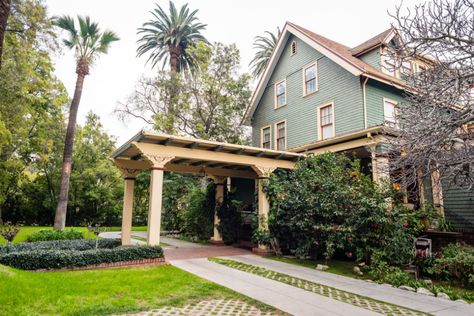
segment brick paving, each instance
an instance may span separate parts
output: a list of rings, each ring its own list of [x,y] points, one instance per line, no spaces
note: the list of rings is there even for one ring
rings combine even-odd
[[[172,307],[168,306],[157,309],[131,314],[125,314],[121,316],[161,316],[174,315],[191,316],[189,315],[198,316],[205,316],[209,315],[228,316],[234,315],[247,316],[261,316],[282,315],[275,312],[265,312],[252,305],[251,305],[244,301],[233,299],[225,299],[220,300],[208,300],[190,304],[183,307]]]
[[[219,256],[230,256],[245,255],[253,253],[249,250],[240,248],[236,248],[231,246],[223,246],[207,245],[202,247],[196,248],[165,248],[164,251],[166,260],[170,261],[175,260],[193,259],[200,258],[205,258]]]

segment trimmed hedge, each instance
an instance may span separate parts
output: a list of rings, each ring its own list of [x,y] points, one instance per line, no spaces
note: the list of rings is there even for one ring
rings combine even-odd
[[[59,240],[24,243],[16,244],[14,245],[0,246],[0,255],[13,252],[37,251],[44,250],[72,250],[81,251],[95,249],[96,245],[96,240],[86,239],[81,239],[77,240]],[[109,249],[117,247],[121,245],[120,239],[98,239],[98,248],[109,248]]]
[[[7,253],[0,256],[0,264],[7,265],[16,268],[26,270],[53,269],[80,267],[105,263],[109,263],[145,259],[163,258],[163,252],[161,247],[157,246],[139,246],[135,247],[119,247],[111,249],[105,249],[78,251],[74,250],[43,250],[35,251],[13,252]]]
[[[27,237],[26,241],[29,242],[47,241],[56,240],[69,240],[84,239],[84,235],[82,231],[72,229],[62,230],[43,229],[32,234]]]

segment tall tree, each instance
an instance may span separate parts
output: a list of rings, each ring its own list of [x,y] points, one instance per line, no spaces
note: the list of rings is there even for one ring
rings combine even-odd
[[[474,3],[470,0],[434,0],[416,6],[407,11],[398,8],[393,16],[402,39],[397,55],[400,67],[411,61],[425,61],[429,66],[416,72],[406,73],[408,81],[412,83],[414,93],[407,95],[407,101],[399,105],[398,117],[400,128],[400,136],[393,139],[395,153],[403,152],[402,156],[396,153],[393,165],[393,169],[408,168],[415,170],[405,181],[414,182],[418,176],[428,175],[433,171],[440,172],[442,178],[459,187],[474,187]]]
[[[252,75],[255,77],[259,77],[263,72],[268,62],[280,36],[281,32],[279,28],[277,28],[277,33],[275,34],[269,31],[265,31],[266,35],[262,36],[256,36],[254,42],[253,46],[255,50],[257,50],[254,57],[250,63],[249,67],[250,66],[252,70]]]
[[[2,58],[3,46],[4,36],[10,11],[11,4],[11,0],[0,0],[0,70],[2,67]]]
[[[224,45],[220,43],[215,43],[212,48],[205,44],[201,43],[191,49],[192,54],[196,56],[199,71],[193,76],[169,76],[167,72],[161,72],[153,79],[144,78],[139,81],[136,91],[126,102],[120,103],[115,112],[122,118],[138,118],[155,129],[164,133],[186,135],[198,138],[235,143],[247,143],[245,128],[240,125],[246,106],[249,101],[251,93],[249,86],[250,78],[248,74],[239,74],[240,57],[239,52],[235,45]],[[173,94],[177,90],[181,91],[178,95]]]
[[[172,73],[184,71],[193,70],[195,63],[195,58],[187,51],[188,47],[195,45],[199,42],[208,42],[201,33],[205,29],[207,25],[200,23],[196,15],[199,10],[190,11],[187,4],[183,5],[178,11],[173,2],[169,1],[169,14],[167,14],[159,4],[151,13],[154,17],[137,30],[143,36],[137,41],[140,45],[137,50],[138,57],[150,53],[147,63],[150,60],[154,68],[162,59],[164,67],[168,62]]]
[[[71,103],[65,141],[58,204],[55,219],[54,228],[59,230],[65,227],[68,200],[69,181],[71,170],[74,136],[78,109],[80,102],[85,76],[89,74],[89,69],[93,62],[97,59],[100,54],[106,54],[112,42],[119,40],[115,33],[107,30],[101,33],[97,23],[91,22],[90,18],[78,16],[79,29],[77,29],[73,18],[69,16],[62,16],[56,20],[56,25],[68,33],[68,37],[62,41],[67,48],[75,50],[76,58],[76,72],[77,76],[75,89],[73,98]]]

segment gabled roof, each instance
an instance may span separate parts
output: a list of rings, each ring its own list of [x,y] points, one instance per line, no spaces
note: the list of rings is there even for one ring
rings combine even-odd
[[[377,35],[355,47],[351,49],[351,53],[355,56],[359,56],[366,52],[367,52],[377,47],[388,44],[392,38],[396,35],[396,30],[392,27]]]
[[[290,22],[286,22],[275,48],[254,92],[250,103],[247,109],[242,123],[249,126],[252,117],[256,109],[266,87],[270,79],[272,73],[282,53],[285,44],[291,33],[351,73],[356,76],[365,76],[385,83],[396,87],[400,89],[404,89],[408,86],[401,80],[386,74],[354,56],[350,48]]]

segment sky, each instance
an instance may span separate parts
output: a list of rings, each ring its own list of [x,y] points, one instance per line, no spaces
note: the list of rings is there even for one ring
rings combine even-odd
[[[292,22],[345,45],[352,47],[387,29],[392,21],[387,12],[393,12],[401,0],[267,0],[190,0],[186,1],[176,0],[175,4],[179,7],[188,2],[190,9],[198,9],[198,17],[208,28],[202,33],[210,42],[235,43],[240,50],[241,56],[241,72],[247,72],[249,63],[254,53],[252,46],[254,37],[263,34],[265,30],[275,31],[278,25],[281,29],[286,21]],[[144,127],[144,123],[137,120],[121,121],[113,112],[119,102],[125,101],[128,96],[133,93],[136,81],[142,76],[152,76],[154,71],[144,57],[136,58],[137,38],[136,30],[151,17],[150,11],[158,4],[168,9],[168,1],[158,0],[85,0],[78,1],[62,0],[45,0],[50,15],[88,15],[104,29],[110,29],[117,33],[121,40],[112,44],[110,51],[98,60],[86,78],[79,111],[78,123],[83,124],[88,111],[92,111],[99,115],[106,131],[117,138],[117,146],[126,141]],[[72,98],[76,79],[74,55],[72,51],[64,50],[62,54],[54,57],[55,74],[64,83],[69,94]],[[421,1],[415,0],[404,0],[403,7],[412,7]]]

